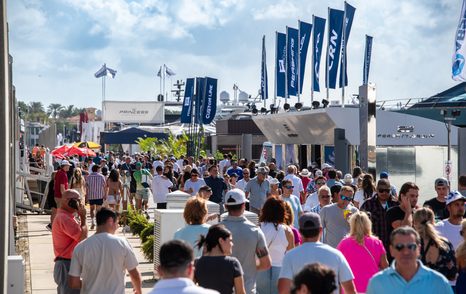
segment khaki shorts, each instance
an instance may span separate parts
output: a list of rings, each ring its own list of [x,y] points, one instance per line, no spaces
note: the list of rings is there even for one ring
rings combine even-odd
[[[144,189],[137,190],[136,193],[136,199],[141,200],[148,201],[150,193],[150,188],[142,188]]]

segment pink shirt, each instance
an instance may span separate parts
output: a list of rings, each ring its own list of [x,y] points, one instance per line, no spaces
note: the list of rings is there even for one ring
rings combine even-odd
[[[345,237],[336,248],[340,250],[347,260],[355,277],[354,281],[357,292],[365,293],[370,278],[379,271],[380,257],[386,253],[386,252],[382,242],[378,238],[366,236],[364,240],[365,247],[369,250],[371,254],[361,245],[357,243],[353,237]]]
[[[81,225],[77,222],[72,213],[58,207],[56,218],[55,216],[52,227],[52,236],[54,252],[56,257],[71,259],[73,251],[76,246],[79,242],[81,237],[82,232]]]

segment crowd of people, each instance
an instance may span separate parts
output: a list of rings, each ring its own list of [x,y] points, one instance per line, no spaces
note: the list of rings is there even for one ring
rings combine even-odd
[[[125,240],[113,235],[117,227],[118,211],[127,209],[128,204],[144,214],[151,196],[158,209],[167,209],[167,193],[180,190],[192,195],[186,202],[184,214],[186,225],[174,234],[174,240],[162,245],[159,272],[162,279],[156,283],[152,293],[255,293],[337,293],[341,288],[346,293],[390,293],[394,290],[432,293],[466,293],[466,232],[465,209],[466,175],[459,177],[456,191],[445,178],[435,179],[432,191],[421,191],[424,195],[436,193],[435,197],[419,205],[419,187],[413,182],[406,182],[399,189],[391,183],[387,172],[380,173],[377,181],[358,167],[346,175],[327,164],[300,169],[292,164],[280,170],[274,161],[267,163],[236,159],[228,153],[219,161],[213,158],[165,157],[143,154],[116,156],[112,152],[91,159],[67,158],[58,163],[48,201],[53,210],[49,227],[52,231],[56,259],[54,275],[62,294],[73,288],[86,289],[85,293],[104,293],[96,281],[107,269],[115,278],[107,282],[119,284],[112,293],[124,293],[124,272],[128,269],[136,294],[141,291],[141,281],[132,249]],[[219,217],[208,212],[206,200],[217,203],[228,213],[218,224],[210,226],[206,223]],[[85,203],[90,205],[90,231],[97,227],[96,234],[88,238]],[[245,216],[246,210],[258,214],[259,224],[252,223]]]

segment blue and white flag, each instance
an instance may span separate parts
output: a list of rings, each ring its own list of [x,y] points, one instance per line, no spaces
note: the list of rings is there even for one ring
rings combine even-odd
[[[203,103],[204,103],[204,99],[205,95],[204,96],[205,88],[205,78],[198,77],[196,78],[196,82],[195,111],[195,123],[200,124],[201,124],[202,120],[201,112]]]
[[[466,0],[463,1],[459,22],[455,36],[455,49],[452,60],[452,79],[456,81],[466,81],[466,74],[464,70],[465,63],[466,49],[466,44],[464,43],[466,34]]]
[[[204,124],[210,124],[213,120],[216,114],[217,94],[217,79],[206,77],[205,80],[205,90],[203,94],[204,96],[203,101],[202,122]]]
[[[320,64],[322,52],[323,42],[326,20],[317,16],[313,16],[313,72],[312,76],[313,84],[313,91],[320,92],[319,80]]]
[[[299,89],[299,93],[302,94],[303,85],[305,72],[305,68],[308,49],[311,36],[312,26],[313,25],[306,22],[300,21],[299,22],[299,45],[300,43],[299,52],[299,60],[300,64],[299,71],[300,80]]]
[[[95,77],[98,78],[105,76],[107,76],[109,74],[114,78],[117,72],[117,71],[107,67],[105,63],[104,63],[102,67],[95,73]]]
[[[276,32],[276,50],[275,55],[276,53],[275,68],[276,96],[281,97],[286,97],[286,34],[282,33]]]
[[[338,69],[340,58],[342,39],[342,31],[344,15],[344,11],[329,8],[329,27],[328,44],[327,53],[326,70],[326,87],[334,89],[336,88],[336,84]]]
[[[339,82],[340,88],[348,85],[347,68],[347,47],[348,41],[350,34],[353,21],[355,12],[356,9],[352,6],[346,2],[345,3],[345,18],[344,29],[345,29],[343,37],[342,48],[342,52],[340,72],[340,77]],[[343,73],[344,75],[344,81],[343,78]]]
[[[260,92],[262,100],[268,99],[268,78],[267,74],[266,57],[265,38],[265,34],[262,39],[262,53],[261,72],[261,83]]]
[[[371,59],[372,45],[373,37],[368,35],[366,35],[365,46],[364,60],[363,75],[363,85],[364,85],[368,84],[369,76],[370,65]]]
[[[297,29],[289,27],[287,27],[287,87],[288,91],[286,96],[296,96],[298,93],[298,77],[297,73],[298,67],[298,53],[299,45],[298,34],[299,34]]]
[[[164,64],[165,68],[165,73],[169,76],[173,76],[177,74],[167,66],[165,65]]]
[[[193,104],[194,88],[195,84],[194,83],[195,79],[193,78],[188,78],[186,81],[185,91],[184,95],[184,99],[182,108],[181,117],[180,119],[181,123],[191,123],[192,119],[192,108]]]

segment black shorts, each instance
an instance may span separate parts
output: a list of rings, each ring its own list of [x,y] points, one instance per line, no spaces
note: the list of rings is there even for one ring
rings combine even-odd
[[[103,199],[92,199],[94,200],[89,200],[89,204],[92,205],[97,205],[102,206],[103,204]]]

